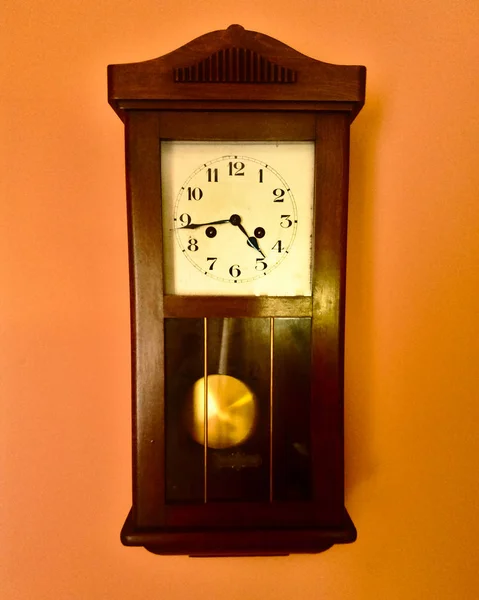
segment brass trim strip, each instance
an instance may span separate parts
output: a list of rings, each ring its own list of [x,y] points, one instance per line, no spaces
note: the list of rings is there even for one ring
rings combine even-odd
[[[269,483],[269,499],[270,503],[273,502],[273,395],[274,391],[273,380],[274,358],[274,319],[272,316],[270,319],[270,443],[269,452],[270,456]]]
[[[207,476],[207,462],[208,454],[207,450],[208,446],[208,343],[207,322],[207,318],[204,318],[204,503],[207,503],[208,499]]]

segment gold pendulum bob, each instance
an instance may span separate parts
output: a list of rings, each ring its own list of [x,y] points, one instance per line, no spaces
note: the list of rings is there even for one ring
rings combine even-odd
[[[214,374],[207,377],[207,447],[214,449],[224,449],[240,445],[248,439],[254,430],[257,414],[257,401],[255,396],[246,384],[238,379],[227,375]],[[186,404],[185,419],[187,429],[193,440],[202,445],[204,444],[205,432],[204,422],[205,414],[205,381],[202,377],[193,386]]]

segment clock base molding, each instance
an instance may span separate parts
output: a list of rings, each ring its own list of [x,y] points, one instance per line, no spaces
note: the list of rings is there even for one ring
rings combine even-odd
[[[153,553],[163,555],[189,555],[193,557],[244,556],[260,556],[287,555],[291,553],[321,553],[334,545],[354,542],[357,536],[356,529],[345,508],[341,526],[307,529],[303,528],[273,529],[210,529],[178,530],[174,531],[160,528],[136,528],[131,510],[121,531],[121,540],[124,546],[141,546]]]

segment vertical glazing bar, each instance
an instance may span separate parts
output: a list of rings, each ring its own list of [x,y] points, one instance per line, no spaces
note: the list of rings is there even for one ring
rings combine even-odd
[[[270,458],[269,462],[270,466],[269,471],[269,501],[273,502],[273,391],[273,379],[274,357],[273,346],[274,348],[274,319],[272,316],[270,319],[270,408],[270,428],[269,452]]]
[[[208,351],[207,318],[204,318],[204,503],[207,503],[208,490],[207,489],[207,459],[208,437]]]

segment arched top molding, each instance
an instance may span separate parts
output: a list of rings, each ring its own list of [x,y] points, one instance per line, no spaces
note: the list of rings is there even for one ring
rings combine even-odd
[[[108,66],[109,84],[109,101],[117,111],[133,107],[140,108],[142,102],[160,101],[164,103],[206,101],[214,108],[214,103],[242,102],[315,103],[345,103],[351,105],[350,109],[356,114],[364,102],[366,69],[362,66],[339,65],[326,63],[304,55],[283,43],[265,34],[247,30],[239,25],[232,25],[226,29],[211,32],[201,36],[173,51],[157,58],[135,63],[112,65]]]

